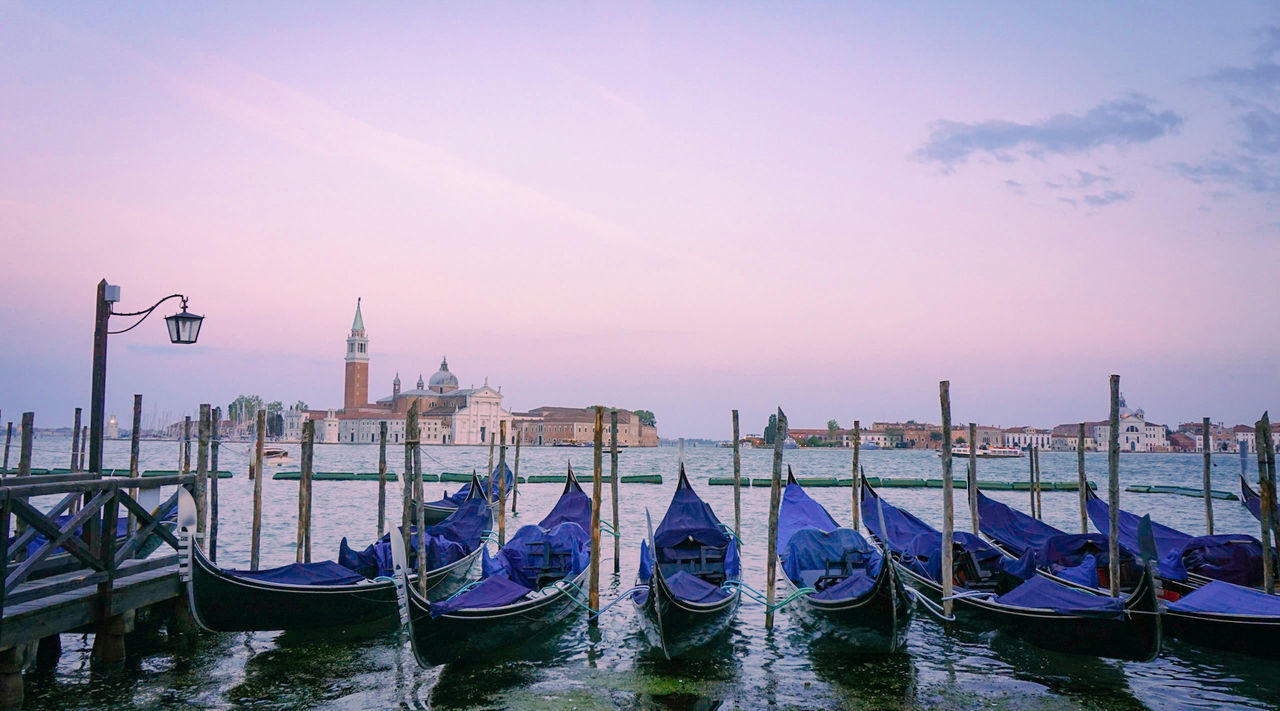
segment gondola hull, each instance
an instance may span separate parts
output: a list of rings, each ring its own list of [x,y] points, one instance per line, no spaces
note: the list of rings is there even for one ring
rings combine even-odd
[[[966,614],[973,614],[995,623],[1023,640],[1047,650],[1131,661],[1150,661],[1159,654],[1162,636],[1161,620],[1150,576],[1145,574],[1138,587],[1130,597],[1131,605],[1127,607],[1125,616],[1120,619],[1058,613],[1048,609],[1014,607],[977,597],[961,597],[954,600],[958,617]],[[943,600],[941,586],[911,570],[903,569],[909,584],[939,603]]]
[[[824,641],[836,642],[867,652],[891,652],[903,648],[913,606],[911,600],[904,588],[896,565],[883,565],[875,585],[865,596],[840,600],[820,600],[807,595],[799,597],[788,606],[807,628]],[[779,575],[784,595],[792,593],[799,588],[785,575]]]
[[[1280,659],[1280,619],[1206,613],[1189,613],[1166,609],[1162,617],[1166,632],[1171,636],[1184,641],[1233,652],[1269,659]]]
[[[188,538],[189,577],[187,589],[193,615],[199,625],[205,629],[218,632],[300,630],[354,626],[373,622],[395,615],[397,611],[397,599],[394,584],[389,581],[370,581],[345,585],[291,585],[260,581],[228,574],[209,561],[198,544]],[[428,572],[429,597],[443,600],[478,576],[481,548],[477,549],[453,564]]]
[[[660,649],[667,659],[673,659],[692,649],[706,645],[725,633],[733,619],[740,600],[740,594],[736,588],[727,598],[706,604],[695,603],[678,599],[669,589],[662,574],[655,570],[642,601],[636,602],[645,635],[654,647]]]
[[[424,513],[425,526],[431,526],[442,522],[457,511],[457,506],[448,507],[435,505],[428,503],[422,506]],[[498,513],[499,501],[493,501],[490,505],[491,514],[495,522]],[[416,521],[411,524],[416,526]]]
[[[501,607],[464,609],[432,618],[428,606],[415,588],[408,591],[409,631],[412,636],[415,655],[422,666],[430,666],[467,658],[475,659],[504,648],[518,646],[555,625],[579,608],[572,589],[558,587],[555,591],[533,600],[522,601]],[[579,591],[585,583],[589,570],[584,570],[573,582]]]

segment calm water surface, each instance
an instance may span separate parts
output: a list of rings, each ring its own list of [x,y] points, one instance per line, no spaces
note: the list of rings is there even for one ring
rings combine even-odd
[[[507,655],[426,669],[417,667],[406,641],[392,628],[338,637],[271,633],[203,634],[192,647],[180,648],[161,634],[130,640],[128,667],[103,677],[89,673],[91,638],[63,635],[64,655],[56,672],[27,679],[27,709],[118,708],[124,709],[233,708],[272,709],[433,708],[920,708],[1276,708],[1280,701],[1280,681],[1276,664],[1170,641],[1154,663],[1126,663],[1042,652],[1004,633],[964,626],[946,632],[933,618],[917,613],[903,654],[865,657],[818,647],[784,608],[770,634],[764,628],[764,608],[744,603],[730,634],[698,656],[667,663],[649,653],[629,603],[604,613],[597,628],[589,629],[582,614]],[[621,474],[663,473],[665,485],[621,485],[622,572],[613,576],[612,547],[606,536],[603,601],[608,602],[634,583],[646,509],[659,519],[675,486],[675,449],[624,450],[619,457]],[[315,482],[313,546],[317,559],[335,557],[342,536],[361,546],[376,536],[376,482]],[[246,475],[249,443],[224,443],[219,464],[236,476],[220,482],[219,562],[227,566],[248,566],[251,488]],[[294,562],[297,483],[266,480],[264,489],[263,566]],[[1122,458],[1122,483],[1200,484],[1201,455],[1132,455]],[[731,450],[689,447],[685,460],[695,486],[726,524],[733,521],[732,487],[708,487],[706,477],[732,475]],[[744,580],[763,590],[768,488],[743,491]],[[1124,507],[1190,532],[1204,531],[1200,499],[1159,494],[1121,494]],[[929,451],[864,452],[868,475],[938,478],[941,462]],[[520,474],[561,473],[570,458],[577,471],[590,473],[590,449],[532,448],[521,449]],[[316,471],[376,471],[378,451],[373,445],[329,445],[316,447]],[[481,447],[424,447],[424,472],[484,470],[489,452]],[[849,450],[790,450],[785,457],[799,475],[849,475]],[[940,526],[942,497],[939,489],[885,489],[885,498]],[[532,484],[521,487],[518,513],[508,527],[537,522],[559,495],[560,484]],[[1080,527],[1076,493],[1044,493],[1047,521],[1070,531]],[[1214,501],[1217,529],[1256,533],[1257,524],[1238,502]],[[1044,481],[1075,480],[1074,453],[1045,453],[1040,456]],[[69,439],[37,439],[34,467],[65,467]],[[145,442],[142,468],[173,469],[177,460],[176,442]],[[978,462],[983,479],[1025,480],[1027,460]],[[839,521],[850,521],[849,488],[810,490]],[[1238,456],[1215,457],[1214,488],[1237,491]],[[768,477],[772,452],[743,451],[743,476]],[[127,464],[128,442],[107,443],[107,467]],[[1087,455],[1091,480],[1105,481],[1105,454]],[[1026,510],[1027,492],[989,492],[991,496]],[[400,486],[388,484],[389,518],[399,519]],[[960,494],[957,528],[967,525]],[[389,461],[403,461],[403,450],[391,449]],[[457,484],[428,484],[428,494]]]

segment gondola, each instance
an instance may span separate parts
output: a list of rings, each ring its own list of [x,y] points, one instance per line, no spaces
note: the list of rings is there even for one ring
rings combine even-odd
[[[646,588],[631,596],[648,641],[668,659],[677,657],[689,650],[707,644],[727,630],[740,601],[740,564],[737,543],[705,502],[700,499],[689,482],[682,462],[677,488],[668,508],[655,533],[650,520],[648,540],[642,541],[638,585]]]
[[[441,522],[450,516],[462,502],[471,498],[472,484],[468,482],[452,494],[445,493],[441,499],[423,503],[425,525],[431,525]],[[491,486],[493,476],[487,476],[480,480],[480,491],[488,491],[493,516],[496,516],[502,492],[501,487],[497,485]],[[504,477],[506,481],[506,491],[510,501],[515,481],[512,471],[509,466],[504,468]],[[498,470],[495,466],[494,473]]]
[[[1147,567],[1137,588],[1126,598],[1116,598],[1067,586],[1035,573],[1033,556],[1015,561],[968,532],[953,533],[953,596],[957,612],[981,615],[1036,646],[1056,651],[1119,659],[1145,661],[1157,657],[1161,644],[1161,625],[1151,573]],[[870,534],[897,558],[908,582],[936,600],[942,599],[941,534],[918,518],[883,501],[865,479],[861,478],[863,520]]]
[[[332,561],[289,565],[258,571],[225,569],[208,560],[194,534],[196,519],[195,501],[184,489],[180,489],[178,519],[182,545],[180,571],[186,586],[193,616],[200,626],[211,631],[273,631],[344,627],[373,622],[396,614],[397,608],[395,585],[390,576],[390,540],[401,538],[390,534],[361,554],[344,553],[374,561],[387,560],[385,570],[374,569],[366,574]],[[479,493],[464,502],[450,518],[426,530],[429,570],[425,574],[431,597],[438,599],[450,596],[478,575],[483,538],[491,524],[490,509]]]
[[[1014,558],[1021,558],[1028,554],[1034,555],[1035,564],[1042,574],[1064,584],[1094,588],[1109,588],[1109,548],[1107,536],[1098,533],[1070,534],[987,496],[977,491],[977,503],[980,531],[994,546]],[[1122,546],[1120,550],[1120,590],[1130,591],[1138,585],[1142,576],[1142,564],[1137,554]]]
[[[1259,493],[1252,488],[1245,477],[1241,474],[1240,481],[1242,494],[1241,499],[1242,504],[1246,507],[1256,520],[1261,521],[1261,497]]]
[[[1152,522],[1152,528],[1157,552],[1158,574],[1160,579],[1183,584],[1178,594],[1185,594],[1215,579],[1248,587],[1262,584],[1262,564],[1261,541],[1246,534],[1221,534],[1195,537],[1167,526]],[[1120,545],[1131,550],[1137,546],[1139,516],[1120,509],[1117,515]],[[1101,533],[1109,530],[1109,505],[1098,497],[1092,490],[1087,490],[1087,512],[1092,523]]]
[[[894,564],[855,530],[839,526],[829,512],[805,492],[789,469],[778,517],[777,548],[785,582],[794,591],[806,588],[815,590],[811,594],[799,596],[792,605],[798,616],[820,636],[849,644],[861,650],[897,650],[903,643],[913,606]]]
[[[1215,648],[1267,658],[1280,658],[1280,597],[1257,590],[1221,581],[1211,581],[1188,595],[1165,606],[1163,618],[1168,633],[1178,638]]]
[[[591,503],[570,468],[563,491],[550,513],[537,524],[521,527],[493,558],[484,553],[484,578],[448,599],[430,603],[407,578],[407,558],[402,541],[392,541],[397,576],[404,591],[401,602],[402,617],[408,631],[415,657],[423,667],[464,658],[472,658],[517,644],[560,621],[575,608],[590,567],[590,547]]]

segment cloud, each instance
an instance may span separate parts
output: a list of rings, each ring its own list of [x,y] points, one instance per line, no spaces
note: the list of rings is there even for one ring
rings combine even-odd
[[[1109,185],[1114,181],[1108,176],[1081,170],[1077,170],[1078,180],[1079,187],[1088,187],[1096,183]]]
[[[1203,81],[1213,84],[1218,84],[1253,92],[1265,93],[1280,90],[1280,64],[1264,61],[1245,67],[1224,67],[1204,77]]]
[[[1071,198],[1061,197],[1057,197],[1058,201],[1065,203],[1073,207],[1077,206],[1078,202],[1077,200]]]
[[[1085,195],[1082,200],[1088,205],[1098,207],[1109,205],[1130,200],[1134,195],[1133,191],[1126,191],[1106,190],[1099,194]]]
[[[1280,154],[1280,114],[1264,106],[1255,104],[1239,116],[1238,121],[1244,129],[1245,135],[1240,141],[1241,146],[1249,152],[1271,155]]]
[[[1020,123],[1002,120],[993,120],[971,123],[942,120],[933,123],[928,141],[915,153],[919,159],[938,163],[948,170],[966,161],[975,153],[985,153],[1001,162],[1014,162],[1022,155],[1036,157],[1053,154],[1064,155],[1084,153],[1099,147],[1146,143],[1177,131],[1183,123],[1183,117],[1172,110],[1156,110],[1149,99],[1137,95],[1099,104],[1082,115],[1062,113],[1034,123]]]
[[[1179,162],[1172,165],[1173,169],[1185,178],[1197,184],[1217,183],[1234,186],[1251,192],[1260,193],[1280,192],[1280,169],[1271,163],[1250,155],[1216,155],[1201,161],[1193,163]]]
[[[1258,33],[1261,38],[1261,42],[1255,53],[1255,55],[1259,61],[1265,61],[1276,55],[1280,55],[1280,26],[1272,26],[1261,29]]]

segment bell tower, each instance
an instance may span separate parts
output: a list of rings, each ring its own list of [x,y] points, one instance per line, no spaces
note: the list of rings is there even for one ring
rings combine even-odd
[[[344,410],[368,405],[368,365],[369,361],[368,342],[362,316],[359,297],[350,334],[346,341],[344,396]]]

